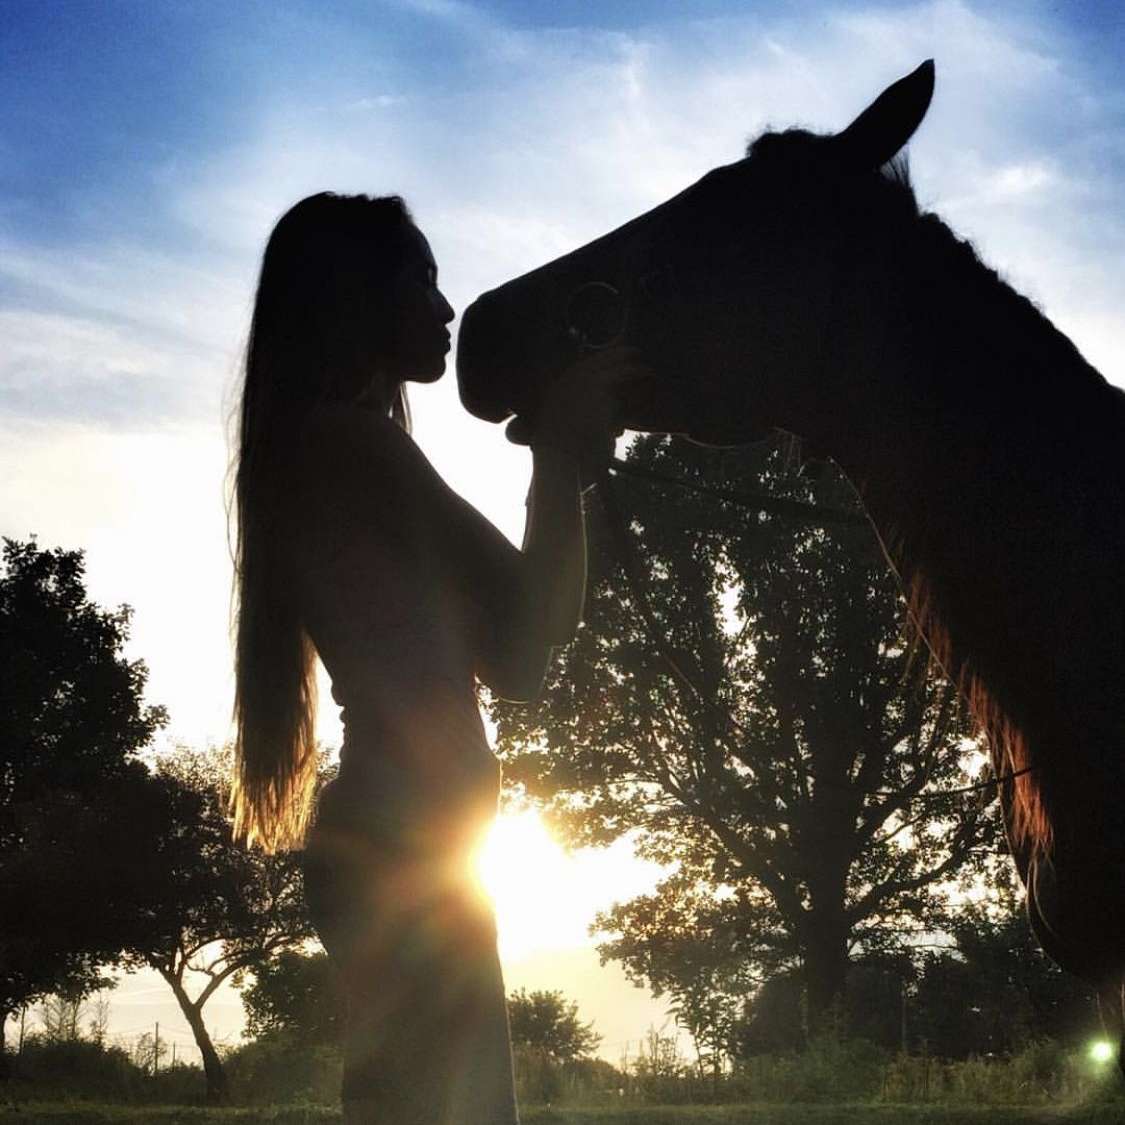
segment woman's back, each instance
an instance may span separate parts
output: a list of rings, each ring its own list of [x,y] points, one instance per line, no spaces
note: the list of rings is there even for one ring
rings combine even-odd
[[[341,770],[358,780],[396,764],[437,793],[446,792],[454,779],[481,774],[491,784],[497,770],[484,734],[474,689],[474,669],[481,643],[482,613],[468,579],[474,567],[456,553],[467,545],[457,533],[455,499],[402,428],[389,419],[355,406],[319,407],[308,420],[293,461],[293,481],[300,494],[291,510],[300,514],[291,529],[292,593],[306,628],[333,683],[333,696],[342,707],[345,736]]]

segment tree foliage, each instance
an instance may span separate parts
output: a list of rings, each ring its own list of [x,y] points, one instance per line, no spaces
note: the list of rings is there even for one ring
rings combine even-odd
[[[601,1037],[593,1031],[593,1023],[583,1023],[578,1017],[577,1003],[567,1001],[562,991],[542,990],[529,992],[521,988],[508,996],[508,1010],[513,1047],[539,1053],[554,1062],[570,1062],[589,1055],[601,1041]]]
[[[1087,986],[1062,971],[1042,951],[1022,908],[1009,900],[1008,909],[997,912],[974,906],[964,911],[951,927],[955,943],[953,949],[929,952],[922,964],[905,1019],[908,1045],[915,1049],[923,1040],[931,1053],[948,1058],[1011,1056],[1039,1039],[1050,1038],[1065,1042],[1100,1034],[1096,1003]]]
[[[253,965],[251,978],[242,973],[234,980],[241,990],[246,1020],[244,1037],[254,1039],[286,1033],[305,1045],[335,1045],[341,1041],[343,1026],[343,1000],[338,991],[333,968],[324,952],[306,953],[296,950],[287,950]]]
[[[842,994],[850,952],[887,950],[947,919],[948,882],[985,865],[998,837],[992,794],[949,792],[972,782],[982,760],[957,692],[909,642],[901,593],[868,524],[854,519],[819,526],[801,518],[761,514],[716,496],[619,476],[616,482],[658,636],[650,637],[635,587],[626,582],[604,524],[593,521],[586,624],[550,670],[540,701],[532,707],[492,706],[506,771],[576,845],[602,845],[632,833],[639,855],[671,868],[655,892],[617,906],[600,918],[603,957],[620,960],[630,974],[697,1013],[695,1036],[722,1037],[715,1015],[706,1016],[707,996],[740,1005],[749,984],[787,968],[800,968],[813,1021],[821,1019]],[[796,464],[784,443],[738,450],[705,449],[667,438],[643,438],[629,452],[633,464],[708,488],[766,492],[836,512],[859,513],[855,494],[831,464]]]
[[[128,661],[122,653],[129,633],[130,608],[106,611],[87,599],[82,553],[5,539],[0,577],[0,903],[0,1016],[59,989],[77,995],[103,983],[101,971],[147,936],[152,918],[145,909],[149,880],[145,857],[160,829],[160,795],[153,792],[148,771],[137,757],[166,719],[164,710],[143,702],[147,671],[142,661]],[[122,806],[139,810],[136,817],[122,815]]]
[[[144,705],[145,665],[122,656],[130,619],[129,607],[107,612],[87,599],[82,553],[5,540],[0,592],[0,970],[0,1016],[40,996],[60,992],[75,998],[105,982],[101,971],[113,964],[152,966],[168,981],[202,1051],[210,1093],[222,1097],[226,1078],[202,1018],[203,1007],[216,990],[239,969],[303,942],[310,934],[298,864],[292,855],[270,856],[234,843],[227,813],[229,753],[182,750],[161,760],[154,773],[138,756],[167,718],[161,708]],[[203,973],[206,983],[194,996],[190,993],[192,973]]]

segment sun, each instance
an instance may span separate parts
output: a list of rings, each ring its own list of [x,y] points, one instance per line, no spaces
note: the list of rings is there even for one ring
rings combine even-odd
[[[490,898],[496,911],[501,955],[504,960],[519,960],[543,950],[582,946],[586,941],[586,928],[591,905],[581,902],[573,877],[574,862],[553,838],[537,812],[526,810],[499,816],[482,843],[476,858],[476,871],[484,893]]]
[[[506,961],[519,961],[544,952],[590,946],[589,928],[598,913],[619,901],[650,889],[660,874],[660,867],[637,860],[625,840],[608,848],[567,853],[553,837],[537,811],[530,809],[500,814],[478,850],[474,866],[482,891],[492,902],[496,911],[501,958]]]

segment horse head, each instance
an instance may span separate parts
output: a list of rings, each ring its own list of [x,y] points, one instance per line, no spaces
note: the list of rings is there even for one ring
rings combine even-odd
[[[499,422],[514,414],[533,420],[545,387],[583,349],[621,343],[639,346],[655,377],[633,388],[622,421],[631,430],[683,433],[704,443],[731,444],[752,440],[768,427],[801,429],[810,409],[826,408],[821,366],[827,360],[825,341],[808,339],[809,320],[829,325],[840,277],[840,232],[871,223],[874,237],[888,242],[885,214],[875,215],[864,188],[893,195],[893,186],[878,172],[902,149],[924,116],[933,91],[934,65],[930,61],[890,87],[841,133],[822,137],[798,130],[762,136],[743,160],[714,169],[678,195],[605,236],[479,297],[466,309],[459,334],[457,369],[461,400],[475,416]],[[829,268],[821,267],[828,246]]]

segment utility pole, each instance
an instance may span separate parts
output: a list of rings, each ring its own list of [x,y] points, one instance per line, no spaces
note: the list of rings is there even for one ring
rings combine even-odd
[[[158,1020],[155,1024],[154,1049],[153,1064],[153,1075],[156,1076],[158,1068],[159,1056],[159,1023]]]

